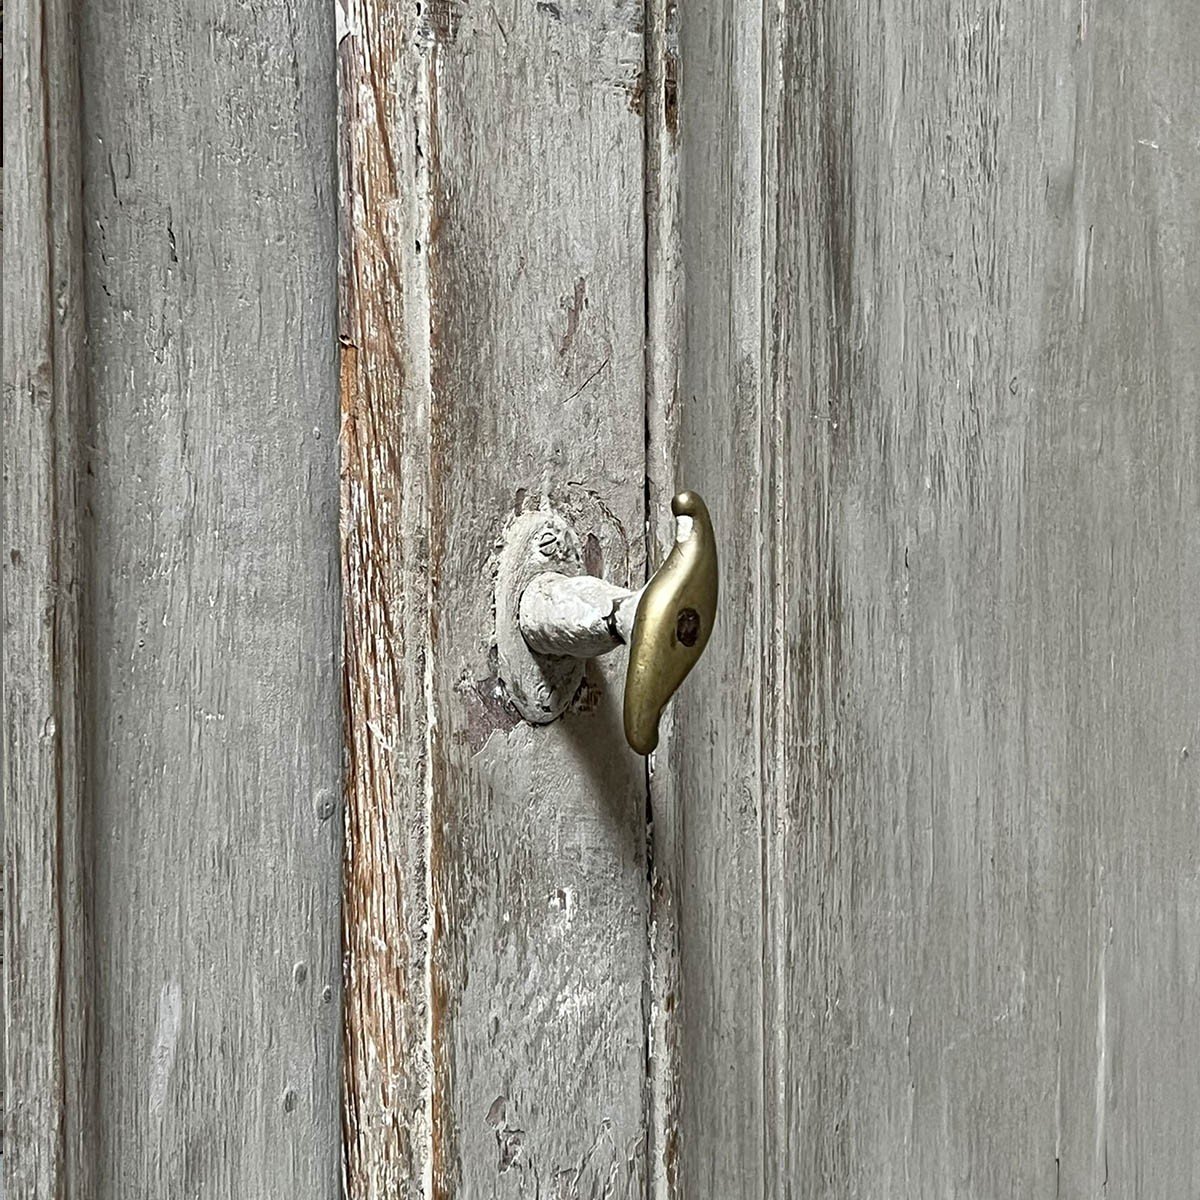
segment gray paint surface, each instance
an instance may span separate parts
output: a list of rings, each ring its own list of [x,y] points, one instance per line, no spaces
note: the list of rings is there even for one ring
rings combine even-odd
[[[333,17],[324,7],[110,2],[84,5],[78,43],[81,99],[70,92],[71,70],[43,83],[69,132],[49,138],[51,173],[71,137],[82,145],[82,186],[50,187],[54,255],[81,255],[77,288],[64,292],[53,274],[40,317],[55,336],[78,300],[77,375],[61,380],[62,348],[7,337],[25,318],[12,278],[44,279],[44,248],[32,219],[21,240],[6,218],[6,424],[20,435],[6,443],[6,797],[11,910],[29,914],[9,935],[10,1048],[12,1195],[334,1196],[339,1193],[339,761]],[[74,31],[59,24],[67,5],[22,5],[25,37],[55,37],[48,59],[74,58]],[[50,602],[55,637],[12,624],[38,614]],[[14,126],[34,145],[44,138],[23,111]],[[55,998],[54,955],[71,986]],[[14,678],[40,692],[14,693]]]
[[[153,1182],[162,1190],[216,1195],[335,1194],[340,959],[337,942],[340,828],[329,803],[338,786],[335,330],[332,15],[313,2],[269,10],[215,4],[162,5],[131,2],[88,5],[83,30],[85,221],[91,396],[87,494],[90,559],[84,636],[93,904],[95,1062],[100,1091],[94,1147],[102,1194],[125,1195]]]
[[[1197,973],[1200,969],[1200,793],[1194,767],[1200,696],[1197,266],[1200,180],[1194,133],[1200,15],[1180,5],[919,4],[882,16],[873,5],[791,3],[767,14],[761,80],[732,66],[758,18],[732,3],[684,20],[682,106],[685,306],[680,478],[716,480],[711,506],[726,547],[722,634],[677,709],[673,764],[683,827],[680,1196],[1192,1196],[1200,1181]],[[762,158],[742,164],[732,131],[746,111]]]
[[[475,13],[450,7],[437,46],[431,276],[433,497],[431,516],[434,734],[432,783],[435,1189],[452,1196],[638,1195],[643,1191],[645,1030],[642,1010],[646,920],[644,769],[620,735],[624,654],[592,664],[589,685],[564,721],[537,729],[495,706],[490,571],[464,564],[487,564],[510,513],[547,503],[571,517],[592,569],[622,587],[639,583],[644,559],[642,120],[630,96],[640,76],[642,41],[639,6],[608,0],[553,10],[516,2]]]
[[[31,0],[7,6],[4,31],[4,160],[8,171],[4,196],[3,395],[3,700],[5,975],[5,1174],[15,1194],[82,1195],[88,1185],[83,1067],[86,1019],[78,634],[80,554],[76,500],[82,415],[83,346],[76,34],[69,4]]]
[[[765,150],[761,127],[763,5],[740,3],[679,11],[678,174],[679,209],[676,371],[670,468],[677,486],[700,489],[711,509],[719,542],[721,593],[716,627],[704,658],[673,702],[673,735],[659,756],[653,781],[655,858],[675,922],[673,987],[658,999],[674,1016],[668,1027],[677,1097],[663,1143],[666,1196],[755,1196],[763,1193],[764,1030],[762,823],[766,798],[762,714],[767,646],[773,634],[761,619],[769,585],[762,575],[761,550],[773,521],[760,493],[760,480],[774,451],[761,419],[762,223],[771,201],[759,184]]]

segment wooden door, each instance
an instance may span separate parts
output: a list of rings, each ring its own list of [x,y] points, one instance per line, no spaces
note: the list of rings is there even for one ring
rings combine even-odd
[[[889,8],[856,0],[433,0],[252,5],[212,0],[8,0],[5,16],[4,345],[5,1162],[9,1196],[673,1197],[1190,1196],[1200,1191],[1200,1001],[1198,724],[1200,167],[1194,124],[1200,21],[1184,4],[953,0]],[[507,526],[545,504],[575,524],[591,572],[636,587],[670,545],[669,498],[694,486],[711,506],[723,560],[721,614],[706,656],[671,705],[655,757],[634,757],[621,737],[622,652],[594,661],[566,716],[535,729],[508,703],[494,651],[493,578]]]

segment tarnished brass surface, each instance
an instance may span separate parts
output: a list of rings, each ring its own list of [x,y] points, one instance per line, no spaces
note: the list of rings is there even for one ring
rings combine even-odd
[[[712,524],[706,505],[697,493],[685,490],[674,497],[671,508],[677,519],[677,539],[663,566],[656,572],[642,594],[634,622],[624,696],[624,723],[627,740],[636,753],[648,754],[658,745],[658,728],[661,711],[703,653],[714,624],[718,597],[718,559]]]

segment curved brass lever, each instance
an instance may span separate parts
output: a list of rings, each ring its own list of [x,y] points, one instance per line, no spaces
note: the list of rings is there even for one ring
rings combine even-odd
[[[639,754],[648,754],[657,747],[659,722],[663,708],[694,666],[706,646],[715,620],[718,596],[718,564],[714,532],[706,505],[696,492],[684,491],[674,497],[671,510],[677,519],[676,541],[667,559],[642,592],[633,626],[624,697],[624,726],[628,744]]]
[[[624,697],[624,727],[629,746],[642,755],[656,748],[661,711],[700,657],[712,632],[718,599],[718,561],[712,523],[702,498],[687,490],[676,495],[671,506],[676,519],[676,542],[663,565],[637,593],[583,573],[578,541],[568,524],[552,512],[528,513],[519,518],[502,553],[496,593],[497,643],[500,676],[520,714],[536,724],[552,720],[567,707],[582,678],[584,660],[628,643],[630,650]]]

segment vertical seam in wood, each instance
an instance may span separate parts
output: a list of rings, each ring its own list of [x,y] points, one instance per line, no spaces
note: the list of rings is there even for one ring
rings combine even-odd
[[[650,458],[652,446],[651,379],[653,368],[652,326],[653,322],[651,283],[652,259],[651,249],[652,233],[648,199],[653,183],[653,117],[656,107],[653,85],[656,50],[655,34],[657,9],[656,0],[644,0],[642,11],[643,29],[641,74],[642,78],[643,172],[643,278],[642,282],[644,339],[643,359],[643,534],[645,564],[644,578],[648,578],[653,558],[653,533],[650,523],[652,499]],[[650,761],[648,757],[644,763],[643,777],[645,791],[646,969],[643,981],[643,1058],[645,1071],[643,1137],[645,1161],[647,1165],[645,1186],[647,1197],[651,1194],[654,1171],[654,1112],[653,1029],[655,1001],[653,963],[655,948],[655,909],[654,892],[655,848]]]
[[[770,216],[770,164],[773,147],[771,93],[775,81],[773,49],[776,31],[783,28],[788,0],[766,0],[759,0],[760,50],[759,93],[759,227],[757,257],[760,341],[758,378],[760,426],[759,449],[759,480],[760,548],[755,560],[755,586],[760,599],[758,623],[764,637],[758,664],[760,755],[760,920],[762,991],[761,1022],[762,1085],[761,1176],[764,1200],[772,1194],[772,1130],[775,1125],[771,1062],[778,1031],[767,999],[772,980],[771,945],[772,910],[771,877],[771,797],[776,794],[783,772],[780,726],[781,685],[776,660],[783,634],[775,590],[782,577],[782,552],[785,542],[780,529],[787,515],[780,511],[778,476],[780,453],[778,398],[771,350],[773,335],[769,291],[771,274],[765,266],[773,241],[774,224]]]
[[[77,691],[79,685],[76,523],[77,427],[85,389],[81,369],[80,221],[78,80],[73,9],[57,0],[30,0],[5,14],[6,167],[5,268],[12,278],[24,269],[32,287],[15,298],[5,291],[4,322],[5,466],[4,711],[5,769],[5,1098],[8,1105],[4,1167],[15,1188],[38,1186],[54,1196],[76,1200],[85,1195],[88,1173],[82,1155],[87,1089],[84,1068],[87,1005],[84,930],[77,897],[81,874],[81,786]],[[31,202],[27,207],[14,202],[12,175]],[[21,686],[24,706],[14,706],[13,686]],[[50,971],[42,972],[33,964],[50,956]],[[36,62],[29,62],[30,43],[36,44]]]
[[[432,627],[435,569],[434,562],[428,560],[425,578],[426,645],[423,680],[426,721],[424,749],[424,927],[423,995],[425,999],[424,1049],[429,1068],[423,1095],[426,1129],[426,1151],[424,1155],[422,1190],[425,1197],[433,1197],[436,1129],[434,1103],[434,1053],[435,1021],[433,959],[435,920],[433,890],[435,782],[434,759],[436,740],[434,734],[436,722]],[[425,430],[427,445],[425,495],[434,494],[432,438],[433,434],[433,402],[432,357],[433,344],[432,265],[434,229],[433,197],[434,193],[433,171],[436,164],[436,46],[432,47],[429,72],[418,72],[418,93],[414,118],[418,126],[418,133],[429,155],[418,163],[418,219],[421,232],[421,248],[415,259],[421,317],[419,324],[425,331],[421,369],[421,388],[429,414]],[[431,558],[435,541],[431,527],[424,530]],[[432,522],[432,505],[426,507],[427,521]]]
[[[435,360],[439,335],[436,327],[437,245],[441,222],[437,189],[441,155],[438,80],[440,52],[439,22],[452,19],[448,9],[431,10],[428,15],[428,62],[418,74],[419,96],[415,120],[424,122],[420,132],[426,149],[425,190],[420,200],[424,218],[421,263],[424,342],[423,386],[428,408],[426,461],[428,465],[426,527],[428,553],[426,587],[427,648],[424,676],[426,715],[425,823],[428,951],[425,964],[427,1007],[426,1035],[430,1067],[429,1086],[426,1099],[429,1140],[425,1174],[426,1195],[434,1200],[445,1195],[446,1171],[442,1164],[446,1154],[448,1093],[438,1091],[439,1061],[443,1054],[448,999],[446,985],[435,960],[439,913],[435,890],[442,848],[434,825],[440,776],[434,662],[437,651],[438,623],[437,616],[438,584],[445,555],[446,509],[443,490],[435,485],[445,448],[438,429],[439,415]]]
[[[646,0],[646,85],[644,91],[647,322],[645,356],[646,400],[647,566],[662,560],[674,541],[674,521],[668,502],[676,489],[692,482],[679,477],[681,398],[679,392],[683,347],[683,248],[680,137],[682,75],[681,16],[677,0]],[[684,749],[676,740],[676,708],[672,704],[662,716],[660,745],[647,776],[648,857],[650,946],[648,980],[648,1194],[659,1200],[676,1200],[682,1193],[682,1042],[686,999],[682,996],[681,920],[682,856],[686,816],[681,800],[679,755]]]

